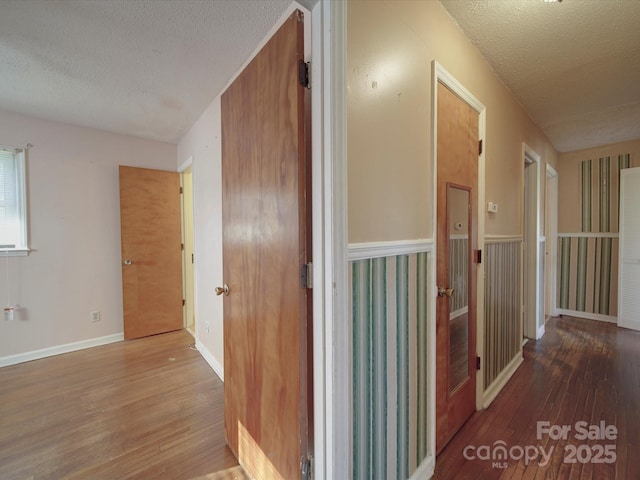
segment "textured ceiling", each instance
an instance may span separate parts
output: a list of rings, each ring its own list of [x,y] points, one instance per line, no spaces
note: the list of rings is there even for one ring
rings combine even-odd
[[[176,143],[247,59],[285,11],[292,0],[0,0],[0,109],[36,116],[42,118]]]
[[[480,50],[500,77],[559,151],[568,151],[640,138],[640,0],[565,0],[560,3],[546,3],[541,0],[440,0],[443,5],[465,33]]]

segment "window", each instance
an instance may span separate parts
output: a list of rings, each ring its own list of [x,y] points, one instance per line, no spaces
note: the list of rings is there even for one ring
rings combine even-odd
[[[28,253],[26,206],[25,150],[20,148],[0,147],[0,251],[9,254],[24,254]]]

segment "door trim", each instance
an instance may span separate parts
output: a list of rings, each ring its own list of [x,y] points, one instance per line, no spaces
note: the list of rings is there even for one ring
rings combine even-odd
[[[191,308],[194,319],[193,329],[189,330],[189,320],[187,316],[189,308],[188,275],[188,266],[189,260],[187,256],[187,228],[191,230],[192,245],[193,249],[192,253],[195,255],[195,198],[193,191],[194,179],[193,156],[190,156],[179,168],[181,191],[181,217],[183,250],[182,254],[183,298],[185,302],[183,309],[183,328],[196,339],[196,318],[195,314],[196,282],[195,263],[192,261],[191,274],[192,291],[191,294]],[[186,191],[184,181],[184,175],[190,169],[191,181],[191,187],[190,191]],[[188,193],[191,197],[191,203],[190,213],[185,207],[185,200]],[[186,224],[186,218],[187,213],[191,214],[191,225]]]
[[[557,290],[557,256],[558,234],[558,172],[550,165],[546,163],[545,215],[545,226],[546,248],[549,253],[545,268],[545,281],[548,292],[546,296],[549,303],[547,307],[550,316],[557,316],[557,302],[556,298]]]
[[[437,96],[438,82],[441,82],[478,113],[478,138],[483,141],[483,149],[478,158],[478,202],[477,249],[485,251],[485,163],[486,141],[486,108],[482,103],[440,64],[435,59],[432,63],[432,105],[431,160],[432,200],[432,223],[431,228],[434,240],[434,252],[437,252],[436,236],[437,222]],[[477,267],[476,290],[476,348],[477,354],[481,359],[481,368],[477,371],[476,384],[476,410],[483,410],[484,378],[484,363],[484,263],[479,263]],[[428,348],[430,353],[429,362],[428,387],[430,391],[428,409],[428,418],[432,425],[436,426],[435,395],[436,357],[436,301],[432,301],[429,307],[429,317],[427,329],[429,340]],[[432,455],[435,459],[436,437],[435,427],[429,434],[427,459]],[[431,285],[436,285],[436,261],[430,263],[430,277]],[[435,299],[435,290],[432,297]]]
[[[533,277],[529,284],[533,286],[529,292],[525,291],[524,281],[522,286],[524,313],[524,333],[528,338],[537,339],[541,338],[544,333],[544,312],[541,306],[544,297],[540,287],[540,282],[542,275],[540,271],[544,264],[540,264],[541,220],[541,197],[540,193],[541,179],[541,156],[523,141],[522,147],[523,171],[523,232],[524,236],[523,269],[524,275],[529,275]],[[527,202],[524,168],[532,168],[533,177],[529,177],[531,185],[528,185],[536,191],[533,197]],[[528,222],[531,228],[530,238],[527,238],[524,222]],[[527,248],[533,241],[535,245],[533,249]],[[543,321],[542,325],[538,325],[541,314]],[[524,303],[525,298],[529,298],[529,303]]]
[[[322,230],[314,225],[314,255],[322,256],[322,262],[314,258],[314,265],[322,265],[322,269],[314,267],[314,275],[323,275],[322,279],[314,278],[314,285],[323,285],[321,293],[316,286],[314,316],[318,321],[314,321],[314,388],[321,382],[322,388],[315,389],[315,400],[324,392],[322,402],[315,402],[315,444],[316,466],[319,454],[324,453],[323,472],[315,466],[315,478],[349,478],[351,474],[351,458],[352,442],[350,409],[343,406],[351,404],[351,322],[342,321],[349,318],[350,293],[348,288],[347,235],[347,159],[346,84],[346,2],[319,2],[313,10],[318,10],[320,28],[315,31],[322,37],[316,40],[322,44],[322,53],[314,61],[319,68],[312,67],[312,93],[320,97],[311,109],[321,118],[313,117],[312,124],[322,127],[322,142],[311,141],[323,151],[320,156],[314,150],[313,161],[322,162],[321,171],[323,198],[314,203],[313,217],[324,222]],[[319,435],[324,435],[325,444],[320,444]],[[322,242],[322,248],[316,248],[316,241]],[[312,196],[321,189],[314,188]],[[324,425],[324,433],[320,430],[319,425]]]

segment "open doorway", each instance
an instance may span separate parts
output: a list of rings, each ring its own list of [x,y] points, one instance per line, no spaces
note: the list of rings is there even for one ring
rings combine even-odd
[[[182,257],[183,271],[183,295],[184,303],[183,308],[184,328],[195,338],[194,278],[194,232],[193,209],[193,177],[192,166],[190,165],[181,172],[181,202],[183,259]]]
[[[523,215],[524,223],[523,276],[523,336],[527,338],[540,339],[544,333],[544,309],[542,305],[543,300],[544,274],[544,263],[545,241],[541,236],[540,207],[540,156],[527,145],[523,143],[524,171],[524,210]]]

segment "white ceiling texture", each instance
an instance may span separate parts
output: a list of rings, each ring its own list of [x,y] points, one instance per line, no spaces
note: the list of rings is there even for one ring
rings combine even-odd
[[[540,0],[440,0],[443,5],[464,32],[480,50],[498,75],[521,103],[535,123],[540,126],[557,150],[562,152],[640,138],[640,0],[564,0],[560,3],[547,3]]]
[[[285,11],[292,0],[0,0],[0,109],[67,123],[176,143],[243,64]]]
[[[0,109],[73,124],[176,143],[249,56],[289,5],[291,0],[0,0]],[[478,46],[498,74],[560,152],[640,137],[640,0],[565,0],[551,5],[540,0],[440,0],[468,37]]]

